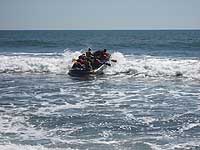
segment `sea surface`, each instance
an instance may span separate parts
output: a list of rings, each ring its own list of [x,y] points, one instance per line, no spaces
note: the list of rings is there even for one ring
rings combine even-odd
[[[200,30],[183,30],[127,31],[102,31],[104,30],[97,31],[93,30],[75,31],[0,31],[0,150],[85,150],[184,150],[200,150]],[[93,51],[106,48],[111,54],[112,59],[116,59],[118,62],[111,62],[111,67],[105,68],[104,75],[85,78],[75,78],[71,77],[67,74],[72,64],[72,59],[76,57],[90,47]]]

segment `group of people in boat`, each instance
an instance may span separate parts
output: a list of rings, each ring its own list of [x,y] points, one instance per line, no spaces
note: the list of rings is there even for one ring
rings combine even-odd
[[[109,61],[110,58],[110,54],[108,53],[106,49],[100,50],[93,52],[92,51],[90,47],[86,52],[80,55],[77,60],[75,60],[73,64],[72,69],[83,69],[89,71],[99,68],[101,65],[106,63],[107,65],[111,65],[106,61]]]

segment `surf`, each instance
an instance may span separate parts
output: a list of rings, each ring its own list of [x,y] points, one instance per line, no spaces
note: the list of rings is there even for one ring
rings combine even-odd
[[[111,59],[117,60],[117,62],[111,62],[111,67],[107,67],[104,71],[104,75],[112,75],[112,76],[116,75],[133,76],[145,78],[146,77],[179,77],[191,79],[200,80],[199,68],[200,64],[200,60],[197,58],[185,58],[179,57],[181,58],[175,57],[172,58],[168,57],[163,57],[143,55],[126,55],[120,52],[116,51],[116,52],[111,53]],[[7,73],[5,74],[14,73],[28,73],[33,74],[31,73],[48,74],[68,74],[69,70],[72,65],[72,60],[80,55],[82,51],[71,51],[68,49],[61,53],[20,53],[4,54],[0,54],[0,73]]]

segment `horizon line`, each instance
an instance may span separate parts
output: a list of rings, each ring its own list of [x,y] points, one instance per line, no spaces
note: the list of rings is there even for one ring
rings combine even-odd
[[[0,29],[0,31],[41,31],[39,30],[44,31],[142,31],[142,30],[146,31],[144,30],[149,31],[153,31],[156,30],[154,31],[158,30],[157,31],[161,30],[159,31],[164,30],[162,31],[167,30],[200,30],[200,28],[160,28],[158,29]]]

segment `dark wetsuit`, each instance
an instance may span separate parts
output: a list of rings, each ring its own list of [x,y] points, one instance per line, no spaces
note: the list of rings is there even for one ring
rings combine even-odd
[[[102,51],[99,50],[99,51],[94,52],[93,54],[95,58],[100,58],[101,56]]]
[[[95,59],[92,65],[93,69],[95,69],[99,68],[102,64],[100,60],[99,59]]]
[[[82,64],[80,62],[76,61],[73,65],[72,68],[74,69],[78,69],[76,68],[80,69],[83,68]]]

